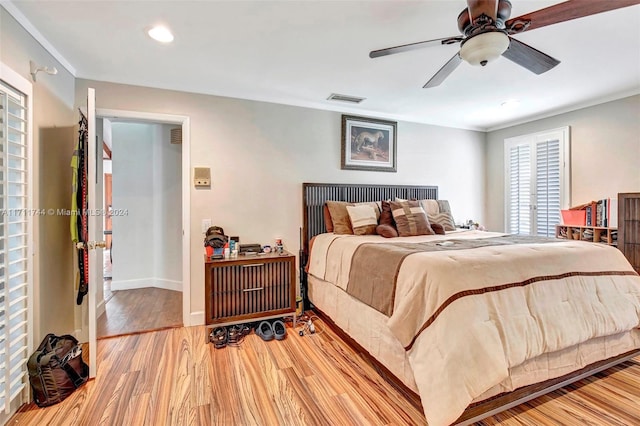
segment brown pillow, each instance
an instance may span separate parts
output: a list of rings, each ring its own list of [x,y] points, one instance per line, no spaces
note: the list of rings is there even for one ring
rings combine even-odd
[[[392,211],[393,217],[395,221],[399,236],[433,235],[434,233],[430,225],[429,221],[425,212],[418,201],[408,200],[410,201],[396,202],[389,202]]]
[[[387,225],[395,228],[395,224],[391,210],[389,202],[383,200],[381,203],[381,211],[379,221],[379,225]]]
[[[398,237],[398,232],[394,226],[386,224],[381,224],[376,227],[376,233],[386,238],[389,238]]]
[[[430,225],[433,231],[438,235],[443,235],[445,234],[445,230],[443,226],[437,223],[430,222]]]
[[[354,204],[340,201],[327,201],[326,204],[330,213],[331,219],[333,226],[333,232],[336,234],[353,234],[351,223],[346,207],[348,205],[352,205]]]
[[[326,204],[328,208],[333,226],[333,232],[336,234],[353,234],[353,231],[350,218],[346,208],[347,206],[364,205],[364,204],[371,205],[376,213],[376,218],[378,218],[380,214],[380,210],[375,202],[354,203],[341,201],[327,201]]]
[[[323,206],[323,213],[325,225],[325,228],[327,233],[331,233],[335,230],[334,229],[333,223],[331,219],[331,215],[328,207],[326,203]]]
[[[450,213],[446,212],[442,212],[437,214],[428,214],[428,219],[433,229],[433,224],[438,224],[442,226],[445,231],[455,231],[455,224],[452,217]]]

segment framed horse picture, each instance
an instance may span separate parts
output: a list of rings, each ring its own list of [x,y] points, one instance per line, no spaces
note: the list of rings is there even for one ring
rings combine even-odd
[[[396,136],[398,123],[379,119],[342,115],[342,133],[341,168],[347,170],[359,170],[397,172],[397,161],[396,157],[397,147]]]

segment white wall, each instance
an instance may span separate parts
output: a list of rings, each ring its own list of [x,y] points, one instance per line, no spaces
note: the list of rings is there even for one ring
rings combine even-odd
[[[154,270],[157,286],[182,291],[182,214],[181,210],[182,188],[181,174],[182,170],[182,145],[170,144],[170,131],[177,126],[164,124],[155,126],[156,140],[160,142],[153,145],[154,151],[154,222]]]
[[[191,148],[190,159],[191,167],[210,167],[212,172],[212,189],[191,189],[190,248],[191,302],[192,322],[202,322],[204,306],[204,280],[202,219],[210,218],[214,224],[222,226],[228,235],[239,235],[242,242],[272,243],[275,238],[282,237],[286,249],[297,255],[299,247],[299,230],[302,225],[302,182],[424,184],[439,184],[441,197],[450,199],[456,219],[472,218],[483,221],[485,133],[402,122],[398,123],[398,173],[347,171],[340,170],[341,115],[337,113],[289,106],[78,79],[75,102],[81,103],[87,87],[97,88],[97,108],[184,115],[190,117]],[[115,252],[118,244],[114,222]]]
[[[151,286],[181,290],[181,211],[180,207],[181,193],[181,146],[170,144],[170,126],[158,124],[130,123],[113,122],[112,127],[112,180],[113,184],[112,199],[115,214],[112,218],[113,240],[112,290],[147,287]],[[125,209],[127,214],[121,216],[116,212]]]
[[[74,106],[75,78],[26,32],[4,8],[0,5],[0,60],[26,79],[31,80],[29,64],[30,59],[45,66],[55,66],[59,72],[56,76],[39,73],[37,83],[33,83],[33,146],[34,208],[70,208],[71,169],[70,161],[77,135],[73,129],[79,118]],[[34,340],[37,345],[47,333],[66,334],[73,333],[76,327],[74,323],[75,299],[73,263],[73,250],[70,238],[68,217],[39,216],[34,222],[35,254],[33,258],[34,268]]]
[[[487,166],[486,209],[487,224],[491,229],[504,230],[504,139],[507,138],[570,125],[571,153],[571,205],[576,205],[607,197],[616,197],[619,192],[640,192],[640,94],[630,97],[562,114],[520,125],[491,132],[487,136]]]

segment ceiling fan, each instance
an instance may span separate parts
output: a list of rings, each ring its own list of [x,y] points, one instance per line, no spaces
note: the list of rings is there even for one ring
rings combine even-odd
[[[471,64],[484,66],[501,55],[521,66],[537,74],[541,74],[558,65],[560,61],[510,36],[535,29],[640,3],[640,0],[570,0],[514,18],[509,19],[512,6],[510,0],[467,0],[467,7],[458,15],[458,29],[464,35],[419,42],[371,51],[369,57],[374,58],[418,49],[431,46],[461,43],[461,48],[423,87],[428,88],[440,85],[459,65],[464,60]]]

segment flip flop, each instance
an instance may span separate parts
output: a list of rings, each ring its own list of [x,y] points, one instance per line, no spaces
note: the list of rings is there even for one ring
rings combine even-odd
[[[276,340],[283,340],[285,339],[287,334],[286,330],[285,325],[281,320],[277,320],[273,322],[272,326]]]
[[[270,323],[266,321],[262,321],[256,330],[256,334],[257,334],[265,341],[269,341],[274,339],[274,332],[272,327]]]

